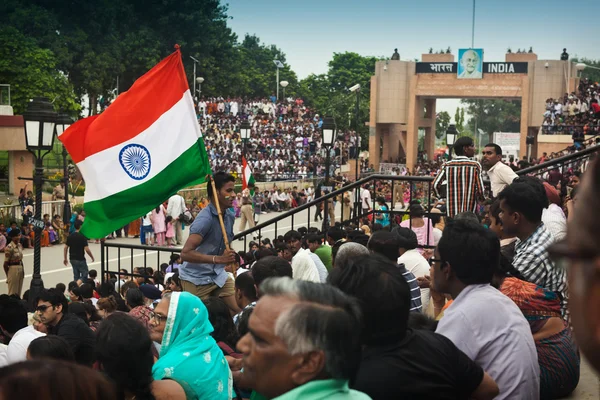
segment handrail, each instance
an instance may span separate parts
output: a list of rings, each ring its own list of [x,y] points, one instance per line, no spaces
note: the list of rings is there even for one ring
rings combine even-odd
[[[546,162],[517,171],[517,175],[525,175],[560,164],[576,159],[581,158],[586,155],[594,153],[600,150],[600,145],[594,145],[596,146],[589,147],[583,150],[575,152],[571,154],[547,161]]]
[[[354,182],[334,191],[295,208],[259,224],[254,227],[238,233],[234,236],[234,240],[238,239],[247,235],[253,233],[278,222],[293,215],[319,204],[326,200],[332,199],[338,195],[361,186],[366,183],[377,180],[397,180],[421,182],[433,181],[435,177],[425,176],[414,176],[408,175],[404,176],[392,175],[373,174]]]

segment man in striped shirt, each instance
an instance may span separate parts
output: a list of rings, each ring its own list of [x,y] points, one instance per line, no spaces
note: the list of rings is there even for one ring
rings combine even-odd
[[[453,148],[457,156],[444,164],[435,179],[433,184],[436,194],[440,197],[444,197],[439,190],[444,187],[445,191],[447,214],[450,217],[462,212],[468,211],[477,213],[477,199],[484,199],[484,187],[481,172],[481,165],[476,161],[469,159],[474,156],[475,149],[473,140],[469,137],[462,137],[457,139]]]
[[[411,299],[410,306],[410,312],[421,312],[422,310],[421,292],[415,275],[406,269],[404,264],[397,264],[401,244],[400,237],[395,233],[381,230],[372,234],[368,242],[367,247],[371,252],[380,254],[396,264],[402,273],[410,288]]]

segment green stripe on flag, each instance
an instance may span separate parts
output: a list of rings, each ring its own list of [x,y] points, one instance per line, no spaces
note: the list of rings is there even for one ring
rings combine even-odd
[[[206,176],[212,173],[202,138],[198,138],[197,143],[193,145],[153,178],[142,184],[101,199],[83,204],[86,213],[85,220],[81,230],[82,234],[91,239],[97,239],[102,238],[149,212],[181,189],[206,182]]]

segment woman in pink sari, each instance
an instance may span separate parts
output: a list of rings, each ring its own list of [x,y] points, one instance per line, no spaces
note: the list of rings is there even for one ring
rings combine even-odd
[[[152,211],[152,226],[155,234],[156,240],[156,244],[159,246],[164,246],[165,242],[166,225],[165,220],[166,211],[164,206],[161,204]]]
[[[419,204],[412,204],[409,209],[410,219],[405,221],[401,222],[400,226],[411,229],[417,236],[419,246],[434,246],[433,226],[429,218],[424,217],[425,213],[423,207]],[[422,248],[417,248],[420,254],[425,250]]]

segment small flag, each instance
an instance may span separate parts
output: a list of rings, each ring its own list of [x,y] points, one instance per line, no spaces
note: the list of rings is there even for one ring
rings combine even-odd
[[[182,188],[204,182],[211,171],[182,62],[180,50],[178,49],[135,82],[129,90],[121,94],[102,114],[83,119],[75,123],[59,137],[81,172],[86,184],[84,203],[86,215],[82,233],[89,238],[101,238],[147,213]]]
[[[247,162],[245,156],[242,156],[242,189],[246,189],[247,188],[249,184],[255,184],[255,180],[250,167]]]

